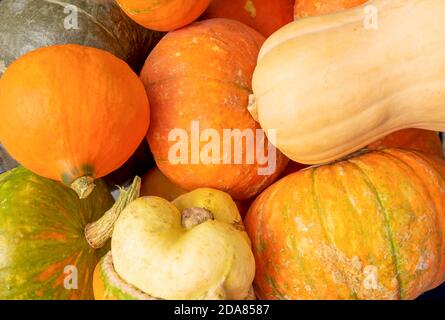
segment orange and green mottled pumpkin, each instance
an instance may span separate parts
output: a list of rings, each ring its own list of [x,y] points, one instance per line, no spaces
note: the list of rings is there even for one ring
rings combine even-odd
[[[333,164],[310,168],[290,175],[276,183],[261,194],[250,209],[245,221],[247,231],[251,238],[257,266],[255,284],[256,294],[262,299],[412,299],[442,283],[445,279],[445,163],[442,159],[419,152],[396,149],[386,149],[363,154]]]
[[[76,193],[57,182],[40,177],[22,167],[19,167],[0,175],[0,299],[93,299],[92,282],[94,268],[104,251],[91,249],[83,234],[85,226],[101,217],[114,204],[106,184],[97,179],[95,188],[90,197],[80,200]],[[77,269],[77,274],[72,273]]]

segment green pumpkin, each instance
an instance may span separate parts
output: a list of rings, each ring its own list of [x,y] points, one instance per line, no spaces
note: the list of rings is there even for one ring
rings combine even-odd
[[[21,166],[0,175],[0,299],[93,299],[92,282],[94,269],[99,259],[109,247],[99,250],[92,249],[85,238],[84,231],[87,224],[97,220],[112,206],[114,202],[105,183],[98,181],[96,187],[90,197],[81,201],[75,192],[56,182],[37,176]]]
[[[150,51],[160,38],[162,34],[151,31],[140,26],[129,18],[125,14],[113,0],[67,0],[63,1],[45,0],[1,0],[0,5],[0,72],[17,58],[30,51],[38,48],[51,45],[72,43],[99,48],[110,52],[125,61],[137,71],[141,67]]]

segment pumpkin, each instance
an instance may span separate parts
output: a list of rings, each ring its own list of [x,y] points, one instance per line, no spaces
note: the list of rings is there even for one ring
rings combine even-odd
[[[202,187],[209,187],[219,189],[229,193],[234,199],[243,200],[252,197],[275,180],[287,164],[287,159],[280,153],[276,152],[276,161],[269,154],[269,144],[267,139],[258,138],[257,132],[263,133],[247,111],[248,97],[250,91],[251,78],[259,48],[264,38],[251,28],[236,21],[224,19],[209,19],[170,33],[163,38],[149,56],[141,74],[141,78],[146,88],[151,107],[151,126],[147,138],[158,167],[173,183],[186,190],[191,190]],[[223,140],[225,131],[237,128],[239,133],[249,132],[252,137],[250,147],[242,141],[237,146],[235,138],[229,136],[227,140],[232,149],[221,150],[225,144]],[[264,153],[267,164],[262,166],[254,155],[252,163],[245,160],[259,152]],[[213,139],[196,141],[195,137],[201,138],[206,134],[205,129],[213,130]],[[262,175],[258,172],[268,164],[275,167]],[[179,131],[179,139],[171,139],[171,134]],[[210,161],[203,159],[202,154],[210,156]],[[232,130],[228,133],[236,135],[237,131]],[[239,155],[242,161],[235,161]],[[207,150],[210,143],[212,150]],[[174,151],[179,145],[179,152]]]
[[[211,0],[151,0],[147,1],[133,0],[117,0],[117,2],[129,17],[141,25],[152,30],[165,31],[171,31],[185,26],[191,23],[205,11]]]
[[[249,294],[255,271],[254,259],[250,246],[250,241],[244,229],[243,223],[235,203],[229,195],[219,190],[203,188],[182,195],[172,202],[153,196],[139,198],[128,205],[121,213],[114,226],[111,245],[113,268],[124,281],[152,297],[171,300],[184,299],[209,299],[236,300],[245,299]]]
[[[250,209],[245,221],[247,231],[252,240],[257,266],[255,285],[257,295],[264,299],[412,299],[442,283],[445,279],[445,236],[445,199],[443,195],[445,184],[445,163],[442,159],[419,152],[399,149],[386,149],[362,154],[333,164],[310,168],[288,176],[270,187],[258,197]]]
[[[140,180],[136,180],[128,191],[123,191],[121,198],[113,206],[113,199],[106,184],[100,180],[96,181],[96,187],[88,199],[79,199],[75,192],[56,182],[36,175],[23,167],[18,167],[0,175],[0,246],[0,299],[92,299],[93,295],[92,285],[93,273],[96,264],[109,247],[106,242],[111,234],[109,229],[104,231],[103,226],[115,221],[125,205],[136,198]],[[92,246],[99,248],[103,246],[105,248],[96,250]],[[89,238],[85,237],[84,231],[89,234]]]
[[[444,155],[441,142],[438,133],[430,131],[418,129],[404,129],[396,132],[374,142],[367,146],[368,149],[373,150],[395,147],[417,150],[443,157]],[[322,0],[297,0],[295,3],[295,19],[331,13],[355,7],[364,4],[368,0],[330,0],[326,1]]]
[[[146,29],[129,19],[113,0],[91,0],[87,1],[81,0],[52,1],[30,0],[1,0],[0,5],[0,45],[1,49],[0,56],[0,76],[5,68],[18,58],[28,52],[38,48],[59,44],[66,44],[70,43],[94,47],[108,51],[127,62],[134,70],[139,70],[150,50],[160,38],[161,34]]]
[[[75,45],[62,45],[38,49],[19,58],[6,71],[0,81],[0,140],[11,155],[27,168],[42,176],[63,182],[74,189],[81,198],[87,197],[94,187],[93,179],[105,176],[124,164],[138,147],[147,131],[149,123],[149,104],[143,85],[126,63],[109,53],[99,49]]]
[[[293,20],[293,12],[294,0],[277,0],[273,1],[265,0],[233,0],[229,1],[225,0],[213,0],[203,16],[204,19],[215,18],[226,18],[239,21],[251,27],[267,37],[280,28]]]
[[[366,149],[373,150],[378,150],[386,148],[399,148],[415,150],[434,155],[443,158],[444,154],[440,137],[437,132],[419,129],[407,129],[398,131],[368,145]]]
[[[441,0],[400,1],[377,0],[370,1],[366,11],[361,7],[333,14],[298,20],[284,27],[271,36],[262,47],[253,79],[253,93],[251,100],[250,110],[266,132],[271,128],[276,129],[276,146],[293,161],[310,164],[323,163],[337,159],[363,147],[395,131],[412,127],[440,131],[445,130],[443,106],[445,94],[441,88],[444,81],[439,71],[445,68],[445,56],[441,40],[445,34],[445,28],[438,28],[436,21],[445,13],[445,5]],[[398,40],[403,36],[404,40],[402,46]],[[379,17],[374,19],[377,12]]]
[[[369,0],[295,0],[294,13],[295,20],[302,18],[332,13],[338,11],[355,7],[363,4]]]

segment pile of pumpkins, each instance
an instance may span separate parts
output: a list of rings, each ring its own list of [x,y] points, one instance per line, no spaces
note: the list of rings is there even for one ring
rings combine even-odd
[[[445,282],[445,161],[438,131],[445,131],[445,43],[444,0],[211,0],[134,1],[130,0],[70,0],[65,2],[32,0],[0,0],[0,173],[0,274],[0,299],[287,299],[413,299]],[[267,175],[259,174],[262,163],[172,163],[169,153],[174,145],[170,133],[179,128],[191,135],[193,121],[222,134],[226,128],[276,133],[257,142],[268,157],[276,147],[274,170]],[[369,12],[379,16],[372,28],[365,23]],[[180,147],[189,154],[196,147],[189,141]],[[113,188],[120,192],[116,199],[110,194]],[[249,148],[244,143],[243,160]]]

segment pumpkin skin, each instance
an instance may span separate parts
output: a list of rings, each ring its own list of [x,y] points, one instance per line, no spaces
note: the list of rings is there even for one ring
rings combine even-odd
[[[284,27],[271,36],[262,47],[254,76],[250,110],[264,129],[277,128],[276,146],[292,160],[303,163],[314,164],[332,161],[357,150],[393,132],[410,127],[439,131],[445,131],[445,115],[443,106],[445,94],[440,88],[445,80],[438,70],[445,68],[445,55],[432,53],[445,52],[445,45],[442,40],[445,35],[445,27],[437,29],[436,21],[445,14],[445,4],[438,0],[421,0],[416,2],[377,0],[368,2],[379,11],[378,30],[365,28],[363,21],[364,9],[360,7],[333,14],[298,20]],[[401,47],[395,39],[399,39],[402,32],[409,35]],[[282,108],[276,108],[277,102]],[[412,21],[413,14],[417,18]]]
[[[100,178],[110,173],[125,163],[137,148],[147,132],[149,121],[149,104],[143,85],[126,63],[109,53],[98,49],[75,45],[62,45],[39,49],[27,54],[14,62],[6,71],[0,81],[0,140],[11,155],[27,168],[40,175],[52,179],[62,181],[68,186],[74,186],[81,177]],[[88,196],[91,184],[76,190],[80,197]]]
[[[377,150],[387,148],[402,148],[416,150],[443,157],[442,145],[438,133],[430,131],[418,129],[405,129],[393,133],[368,145],[366,149],[373,150]],[[302,18],[332,13],[342,10],[349,9],[364,4],[367,0],[295,0],[295,20]]]
[[[110,208],[114,202],[105,183],[96,180],[96,187],[88,199],[80,200],[73,191],[56,182],[38,176],[22,167],[18,167],[0,175],[0,197],[2,204],[0,208],[0,273],[0,299],[93,299],[92,287],[93,271],[96,264],[105,251],[91,249],[84,237],[83,231],[86,224],[96,220],[102,216],[104,212]],[[63,282],[69,273],[65,273],[64,267],[74,265],[78,271],[78,290],[66,290]]]
[[[439,135],[437,132],[419,129],[406,129],[398,131],[368,145],[366,149],[373,150],[379,150],[387,148],[398,148],[414,150],[437,156],[443,158],[444,156],[441,140]]]
[[[369,0],[295,0],[294,13],[295,20],[307,17],[320,15],[327,14],[355,7],[363,4]]]
[[[156,1],[152,0],[147,1],[133,0],[118,0],[116,1],[129,17],[141,25],[149,29],[161,31],[171,31],[185,26],[189,24],[199,17],[206,9],[211,1],[209,0],[160,0]]]
[[[252,197],[274,181],[284,169],[288,161],[280,152],[276,153],[276,169],[269,175],[258,175],[259,165],[256,161],[252,164],[226,164],[218,163],[204,164],[200,160],[198,164],[186,163],[173,164],[169,159],[169,151],[178,141],[169,141],[168,137],[173,129],[182,129],[191,137],[191,122],[199,121],[200,131],[207,128],[215,129],[223,138],[223,129],[253,130],[254,135],[259,126],[248,113],[247,108],[251,79],[259,48],[264,39],[261,35],[249,27],[236,21],[224,19],[212,19],[203,21],[170,33],[163,38],[148,58],[141,74],[141,78],[146,88],[151,107],[151,125],[147,138],[158,167],[170,180],[183,189],[188,190],[204,187],[219,189],[228,193],[236,200],[244,200]],[[188,149],[188,154],[192,154],[191,143],[192,139],[188,139]],[[268,156],[268,142],[265,138],[264,149]],[[246,143],[243,143],[243,160],[247,151]],[[199,149],[202,153],[206,143],[201,142]]]
[[[143,28],[129,18],[125,14],[113,0],[68,0],[63,3],[37,0],[2,0],[0,4],[0,45],[2,49],[0,53],[0,63],[7,67],[15,60],[28,52],[41,47],[70,43],[94,47],[108,51],[125,61],[138,72],[141,68],[147,55],[160,38],[161,34]],[[68,7],[67,14],[63,10],[69,5],[77,7],[78,29],[65,28],[64,23],[69,20],[74,8]],[[0,75],[4,72],[0,69]]]
[[[445,163],[439,158],[418,152],[398,149],[371,152],[329,165],[310,168],[291,175],[274,184],[258,197],[249,212],[245,221],[247,231],[251,237],[257,266],[255,285],[257,296],[264,299],[414,299],[422,293],[439,285],[445,280],[445,199],[442,194],[445,183]]]
[[[213,0],[203,16],[204,19],[219,18],[226,18],[239,21],[251,27],[267,37],[280,28],[293,20],[293,12],[294,0],[277,0],[273,1],[267,0],[233,0],[229,1],[225,0]]]
[[[171,202],[158,197],[145,197],[135,200],[125,208],[114,225],[111,247],[114,267],[117,273],[125,282],[134,286],[145,293],[160,299],[233,300],[242,300],[249,296],[255,270],[254,258],[250,246],[250,241],[244,229],[241,217],[234,202],[228,194],[214,189],[202,188],[185,194]],[[211,218],[203,219],[203,213],[210,214]]]

